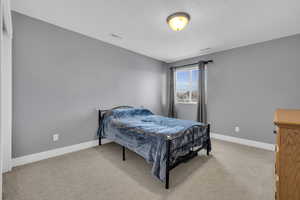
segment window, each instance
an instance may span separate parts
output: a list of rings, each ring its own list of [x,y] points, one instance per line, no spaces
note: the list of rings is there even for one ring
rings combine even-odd
[[[198,95],[198,71],[197,67],[192,67],[194,68],[182,69],[176,70],[175,79],[175,95],[176,103],[197,103]]]

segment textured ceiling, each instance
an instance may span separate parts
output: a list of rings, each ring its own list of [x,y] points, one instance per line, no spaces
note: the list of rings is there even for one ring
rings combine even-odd
[[[100,40],[110,43],[153,58],[167,62],[171,62],[187,58],[269,40],[295,34],[300,33],[300,0],[184,0],[108,0],[12,0],[12,7],[15,11]],[[191,16],[191,22],[182,32],[174,32],[167,26],[166,21],[167,16],[178,11],[183,11],[188,12]],[[122,39],[110,35],[115,34],[121,36]],[[210,50],[202,51],[200,50],[210,48]]]

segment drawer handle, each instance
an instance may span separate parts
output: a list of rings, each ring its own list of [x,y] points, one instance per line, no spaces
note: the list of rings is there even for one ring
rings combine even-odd
[[[272,133],[277,134],[277,131],[275,130],[272,131],[274,132]]]
[[[276,173],[276,177],[275,175],[276,178],[277,183],[279,181],[279,177]]]

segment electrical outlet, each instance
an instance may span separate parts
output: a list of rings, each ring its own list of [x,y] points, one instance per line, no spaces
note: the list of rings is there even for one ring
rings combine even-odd
[[[53,141],[58,141],[59,139],[59,134],[54,134],[53,137]]]
[[[241,130],[240,129],[237,125],[235,128],[235,132],[237,133]]]

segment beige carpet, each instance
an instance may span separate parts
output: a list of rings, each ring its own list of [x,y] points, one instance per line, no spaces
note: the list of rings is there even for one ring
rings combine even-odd
[[[121,158],[121,147],[112,143],[46,160],[15,168],[11,172],[4,174],[4,200],[94,200],[98,199],[109,200],[163,200],[165,199],[180,200],[271,200],[274,196],[274,153],[272,152],[225,142],[213,140],[213,149],[212,156],[207,157],[203,151],[200,156],[195,158],[186,164],[182,164],[171,171],[170,190],[165,190],[163,184],[150,175],[151,167],[142,158],[131,152],[127,152],[127,159],[124,163]]]

